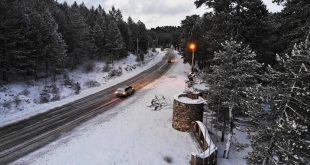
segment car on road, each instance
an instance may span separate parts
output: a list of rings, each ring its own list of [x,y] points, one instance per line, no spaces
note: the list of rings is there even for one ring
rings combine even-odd
[[[119,88],[114,92],[116,96],[121,97],[126,97],[132,95],[135,91],[135,89],[131,86],[124,86],[120,88]]]

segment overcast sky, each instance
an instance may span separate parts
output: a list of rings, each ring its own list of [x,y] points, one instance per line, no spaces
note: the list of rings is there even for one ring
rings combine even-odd
[[[179,26],[181,21],[187,16],[194,14],[202,15],[207,9],[203,7],[196,9],[194,4],[194,0],[57,0],[61,2],[67,1],[69,5],[76,1],[79,3],[85,2],[86,6],[88,7],[101,5],[107,12],[113,5],[121,10],[125,21],[129,17],[127,16],[131,16],[136,23],[139,19],[145,24],[147,28],[151,28],[159,26]],[[272,12],[276,12],[281,11],[282,7],[272,3],[272,0],[263,0],[267,6],[268,10]]]

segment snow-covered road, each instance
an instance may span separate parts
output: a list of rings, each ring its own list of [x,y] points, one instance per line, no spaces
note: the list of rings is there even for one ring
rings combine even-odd
[[[151,165],[166,164],[171,161],[171,164],[175,164],[180,165],[189,163],[191,152],[197,152],[195,145],[189,134],[174,130],[171,125],[172,113],[172,102],[173,95],[183,91],[185,86],[184,80],[186,76],[186,72],[190,71],[190,66],[185,64],[179,58],[179,62],[173,65],[166,75],[153,83],[136,92],[133,96],[127,99],[117,106],[105,113],[96,117],[63,136],[58,140],[39,150],[23,158],[12,163],[13,164],[36,164],[40,165],[47,164],[68,164],[72,165],[89,164],[127,164],[147,164]],[[159,111],[155,111],[147,107],[155,96],[166,96],[170,105]]]
[[[71,79],[82,84],[82,88],[80,94],[76,95],[72,89],[65,87],[62,81],[56,83],[60,90],[61,99],[58,101],[54,101],[42,104],[34,101],[38,100],[40,96],[40,92],[45,84],[44,80],[40,80],[39,82],[35,82],[35,84],[29,86],[27,82],[18,82],[10,84],[3,88],[0,84],[0,127],[23,120],[27,119],[38,114],[43,113],[85,97],[93,94],[117,84],[131,78],[148,69],[152,67],[156,64],[161,61],[163,57],[166,53],[166,51],[161,51],[157,53],[149,52],[150,57],[146,55],[145,64],[132,70],[126,71],[119,77],[115,77],[110,79],[106,79],[103,75],[108,74],[102,71],[102,68],[105,64],[101,62],[96,63],[94,71],[89,73],[84,73],[83,69],[81,68],[78,69],[69,73]],[[130,54],[127,58],[116,62],[114,68],[122,67],[125,68],[129,66],[133,66],[137,64],[136,60],[136,56]],[[21,95],[25,99],[20,102],[18,106],[12,106],[9,108],[4,108],[5,102],[12,102],[12,100],[15,96],[19,96],[25,88],[29,91],[29,96]],[[90,80],[94,80],[101,84],[97,87],[88,88],[84,87],[83,86],[84,83]]]

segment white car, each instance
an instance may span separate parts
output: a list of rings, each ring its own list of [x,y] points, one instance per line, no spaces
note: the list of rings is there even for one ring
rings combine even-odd
[[[116,96],[121,97],[126,97],[132,95],[135,91],[135,89],[133,87],[129,86],[125,86],[120,88],[119,88],[114,92]]]

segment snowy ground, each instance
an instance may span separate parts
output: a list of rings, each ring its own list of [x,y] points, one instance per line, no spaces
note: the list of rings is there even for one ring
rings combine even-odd
[[[145,63],[140,67],[136,61],[136,56],[130,55],[125,59],[114,63],[114,68],[117,69],[122,66],[123,74],[119,77],[107,77],[108,73],[103,71],[103,69],[106,64],[102,62],[96,62],[93,72],[85,73],[85,67],[81,67],[67,74],[73,83],[79,82],[81,86],[81,92],[77,96],[72,86],[65,85],[64,81],[61,77],[56,83],[43,80],[36,82],[35,81],[19,82],[7,85],[0,85],[0,127],[10,123],[15,122],[46,111],[51,109],[68,103],[107,88],[132,77],[153,66],[162,59],[166,52],[165,51],[156,53],[151,52],[147,55],[145,55]],[[40,102],[40,93],[43,89],[45,85],[49,86],[55,83],[59,90],[60,100],[42,104]],[[89,88],[91,87],[87,83],[91,81],[98,82],[96,87]],[[54,94],[51,94],[51,100],[52,98]]]
[[[98,116],[75,129],[70,133],[63,135],[60,139],[37,151],[13,163],[14,164],[32,164],[36,165],[59,164],[68,164],[72,165],[89,164],[98,164],[137,165],[142,164],[153,165],[170,164],[185,165],[189,164],[190,156],[191,152],[197,152],[196,145],[189,134],[177,131],[172,128],[172,99],[175,94],[183,91],[185,87],[186,72],[190,70],[190,66],[185,64],[181,60],[178,63],[173,65],[169,72],[160,79],[136,92],[133,96],[128,98],[112,109]],[[169,105],[161,110],[155,111],[147,107],[155,96],[166,96]]]
[[[240,165],[246,165],[246,159],[245,159],[248,153],[248,152],[252,151],[252,148],[251,148],[249,139],[247,138],[247,134],[238,130],[234,130],[235,135],[234,133],[231,149],[229,156],[229,159],[224,159],[223,156],[224,150],[226,143],[226,141],[222,142],[220,140],[221,134],[219,131],[217,135],[215,134],[210,137],[214,140],[215,145],[218,147],[218,165],[235,165],[233,164]],[[240,145],[243,146],[243,144],[245,148],[241,148],[239,147]]]
[[[232,138],[232,141],[229,155],[229,159],[225,159],[223,158],[224,150],[226,145],[226,141],[227,135],[225,135],[225,139],[224,142],[220,142],[221,136],[221,131],[214,128],[212,128],[210,123],[212,114],[209,112],[204,114],[207,119],[207,127],[210,132],[212,132],[211,134],[211,138],[217,147],[218,149],[218,162],[217,160],[218,165],[246,165],[246,159],[245,159],[248,154],[252,149],[250,145],[250,140],[247,135],[248,134],[244,131],[247,127],[240,125],[238,127],[238,129],[234,129],[234,134]],[[215,118],[214,121],[216,120]]]

